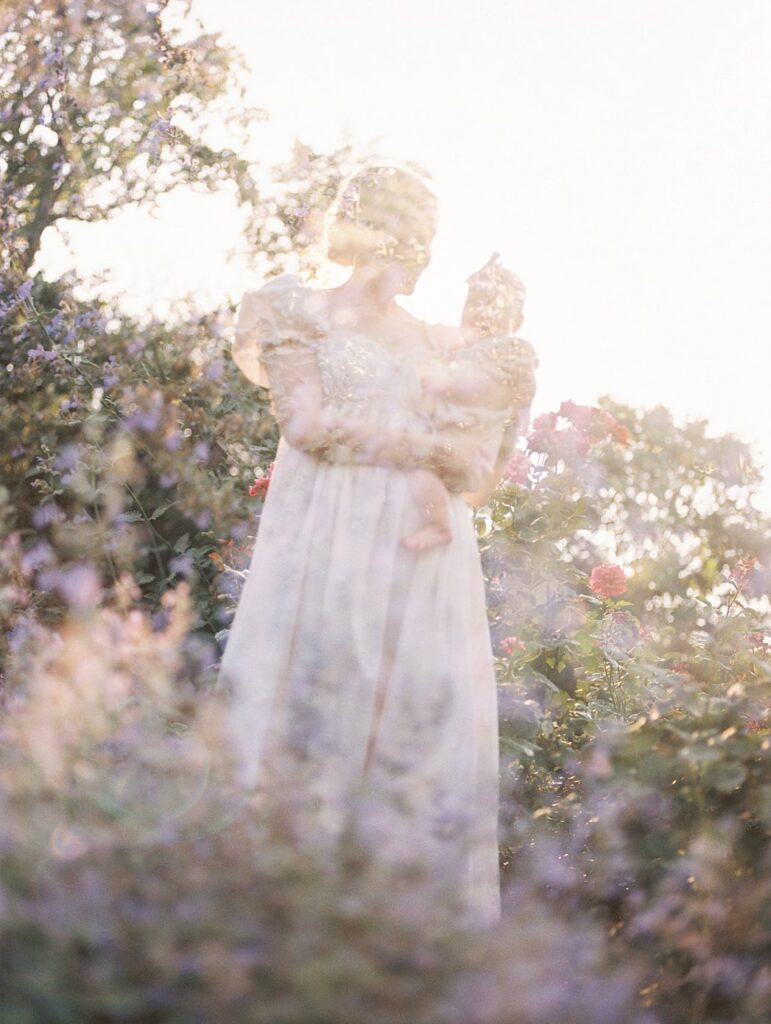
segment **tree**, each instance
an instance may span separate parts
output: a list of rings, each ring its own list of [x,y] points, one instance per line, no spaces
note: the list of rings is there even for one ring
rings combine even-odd
[[[244,97],[238,74],[243,59],[218,41],[218,34],[201,32],[186,37],[169,27],[173,17],[185,28],[191,0],[172,6],[169,0],[136,0],[122,5],[103,0],[66,4],[58,0],[11,0],[10,9],[0,16],[0,268],[8,274],[14,265],[23,272],[32,265],[45,229],[62,219],[96,222],[128,203],[152,204],[161,195],[182,184],[213,191],[230,182],[242,202],[256,202],[258,193],[246,160],[233,149],[212,147],[203,140],[213,102],[232,90]],[[244,130],[253,117],[265,118],[265,111],[236,104],[226,115],[230,131]]]

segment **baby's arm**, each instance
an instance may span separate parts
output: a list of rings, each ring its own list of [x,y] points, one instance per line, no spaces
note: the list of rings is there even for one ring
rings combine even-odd
[[[426,394],[440,397],[458,404],[496,409],[503,409],[508,405],[510,397],[508,388],[487,371],[485,367],[477,365],[470,359],[455,360],[447,366],[423,376],[423,389]]]
[[[327,457],[328,449],[337,445],[352,446],[347,458],[351,464],[384,465],[409,471],[416,470],[437,476],[439,485],[458,494],[490,469],[478,443],[462,430],[447,425],[421,432],[411,429],[395,430],[382,427],[370,417],[358,417],[325,402],[319,380],[297,382],[291,390],[276,396],[282,433],[293,447],[308,451],[323,459]]]

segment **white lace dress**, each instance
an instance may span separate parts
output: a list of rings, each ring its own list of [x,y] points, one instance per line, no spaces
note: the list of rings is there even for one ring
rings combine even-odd
[[[421,523],[404,468],[356,464],[354,452],[342,442],[323,454],[296,448],[281,438],[249,568],[226,643],[218,680],[232,691],[231,722],[244,785],[258,788],[283,784],[279,757],[291,752],[309,794],[317,796],[325,825],[334,832],[350,819],[365,784],[369,793],[390,795],[371,822],[373,847],[385,855],[426,855],[433,871],[444,874],[466,895],[472,920],[493,923],[500,915],[498,843],[498,726],[496,686],[480,558],[470,510],[461,493],[450,493],[452,542],[417,553],[400,544],[401,536]],[[324,296],[288,272],[243,295],[233,353],[237,364],[254,382],[271,385],[274,401],[305,375],[318,374],[326,401],[356,417],[370,417],[378,426],[411,428],[426,434],[426,418],[416,412],[417,364],[364,335],[331,326]]]

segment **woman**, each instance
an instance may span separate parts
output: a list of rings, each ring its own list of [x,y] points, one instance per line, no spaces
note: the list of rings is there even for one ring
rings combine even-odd
[[[223,653],[219,679],[232,690],[231,717],[243,784],[260,794],[298,781],[333,834],[348,823],[362,793],[383,798],[371,823],[373,847],[397,860],[421,855],[463,894],[470,921],[493,922],[500,916],[498,849],[498,734],[496,688],[479,552],[464,492],[489,490],[493,468],[462,430],[437,432],[415,402],[418,365],[440,359],[456,328],[429,326],[411,316],[394,301],[397,294],[410,294],[427,263],[436,226],[436,198],[413,172],[379,164],[348,177],[330,209],[328,259],[354,268],[344,285],[325,291],[309,287],[298,274],[284,273],[242,298],[232,355],[245,374],[271,391],[272,407],[282,433],[249,570]],[[399,539],[421,521],[406,478],[412,468],[430,468],[444,480],[450,495],[452,542],[421,552],[410,551]],[[322,422],[302,415],[309,397],[322,401]]]

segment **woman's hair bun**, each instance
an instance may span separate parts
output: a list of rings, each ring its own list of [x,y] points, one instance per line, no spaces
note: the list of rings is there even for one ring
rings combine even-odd
[[[436,232],[439,206],[437,198],[421,174],[409,167],[393,162],[373,162],[364,165],[343,178],[326,213],[324,231],[327,258],[332,262],[349,266],[357,262],[387,261],[428,263],[427,250]]]

